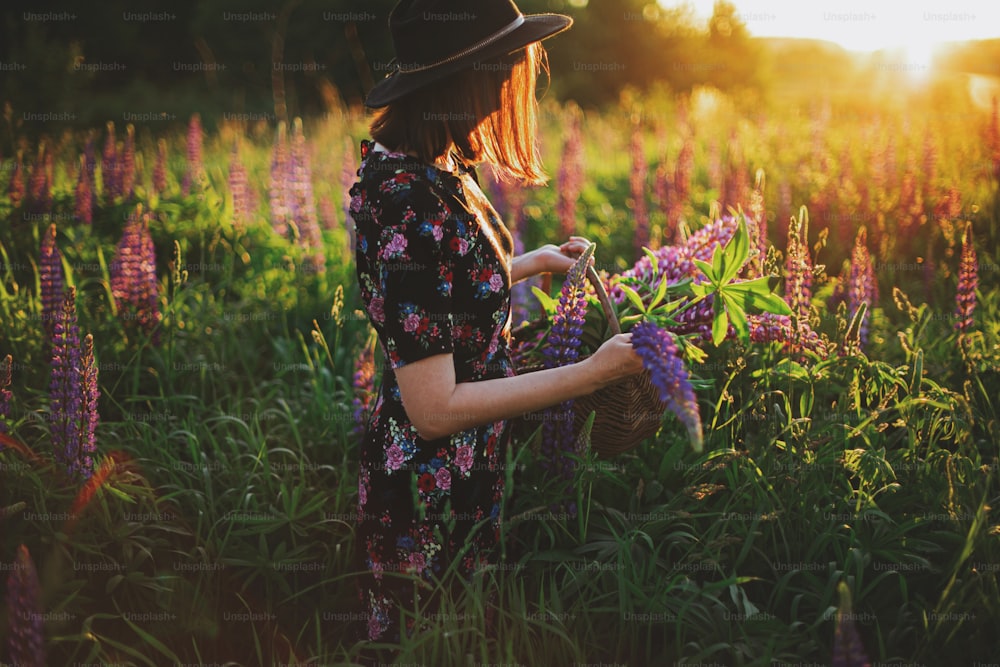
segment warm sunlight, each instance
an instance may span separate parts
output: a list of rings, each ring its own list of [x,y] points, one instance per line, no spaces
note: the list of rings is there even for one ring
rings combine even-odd
[[[936,0],[916,0],[903,6],[886,7],[881,4],[844,3],[825,0],[792,5],[774,0],[732,0],[733,5],[754,37],[794,37],[831,41],[851,51],[875,51],[885,49],[901,49],[900,61],[893,64],[897,69],[918,77],[929,68],[935,48],[947,42],[1000,37],[1000,3],[984,3],[973,0],[954,0],[944,5]],[[699,18],[706,20],[711,16],[716,0],[659,0],[663,7],[690,6]]]

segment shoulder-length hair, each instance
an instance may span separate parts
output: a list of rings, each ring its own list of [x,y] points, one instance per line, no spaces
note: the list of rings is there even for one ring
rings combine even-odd
[[[422,88],[377,111],[370,125],[371,137],[391,149],[407,152],[430,164],[443,157],[452,145],[460,160],[468,164],[488,162],[502,180],[519,180],[527,184],[541,185],[547,182],[536,140],[538,104],[536,96],[536,81],[542,70],[548,74],[547,56],[543,46],[537,41],[514,53],[486,62],[481,62]]]

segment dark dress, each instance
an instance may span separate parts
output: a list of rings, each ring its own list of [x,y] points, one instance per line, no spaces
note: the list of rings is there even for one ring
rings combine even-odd
[[[421,439],[403,407],[394,369],[443,352],[453,354],[456,383],[515,375],[510,356],[510,273],[513,239],[480,190],[471,171],[447,172],[402,154],[375,150],[373,142],[363,141],[359,181],[351,188],[351,213],[356,225],[356,263],[362,301],[385,354],[385,369],[360,450],[358,520],[356,538],[359,558],[368,572],[360,589],[369,639],[398,640],[399,635],[397,603],[411,604],[415,591],[414,580],[391,575],[402,572],[430,582],[456,562],[458,571],[467,577],[495,560],[504,490],[504,465],[509,431],[504,420],[432,440]],[[445,420],[456,416],[443,413],[432,417]]]

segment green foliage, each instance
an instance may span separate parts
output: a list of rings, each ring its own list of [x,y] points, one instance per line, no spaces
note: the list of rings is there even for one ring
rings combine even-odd
[[[826,359],[789,357],[777,344],[734,343],[710,348],[690,365],[698,378],[706,449],[692,453],[685,434],[668,427],[639,448],[608,461],[586,451],[577,462],[571,499],[544,475],[530,437],[508,449],[503,559],[466,582],[449,574],[432,592],[439,606],[410,610],[422,631],[387,650],[385,662],[668,665],[683,661],[743,665],[830,661],[836,619],[848,592],[862,642],[872,662],[970,664],[998,654],[995,620],[1000,617],[1000,530],[993,515],[1000,463],[995,434],[1000,430],[1000,271],[982,268],[974,332],[959,337],[951,319],[954,262],[939,222],[933,280],[881,269],[882,300],[873,306],[872,347],[864,352],[836,346]],[[94,333],[101,391],[98,470],[102,480],[86,493],[56,469],[48,439],[48,360],[40,319],[36,252],[47,220],[24,219],[0,194],[0,358],[10,351],[15,361],[10,436],[0,447],[0,563],[24,542],[36,559],[43,588],[46,647],[54,664],[352,664],[363,656],[349,629],[359,565],[353,556],[357,461],[350,380],[359,351],[371,341],[342,228],[325,230],[326,271],[305,272],[300,248],[273,235],[263,211],[242,231],[233,224],[223,176],[230,143],[208,142],[208,177],[196,193],[181,196],[173,173],[168,193],[158,201],[139,195],[153,215],[163,318],[159,347],[117,319],[107,271],[128,205],[100,204],[92,228],[69,222],[71,172],[57,167],[55,216],[69,281],[80,289],[80,327]],[[614,158],[627,113],[588,118],[588,179],[581,201],[581,232],[598,243],[601,264],[625,269],[632,263],[627,162]],[[776,258],[762,279],[738,281],[749,248],[743,225],[733,241],[700,267],[707,281],[663,286],[626,285],[623,312],[674,317],[681,301],[716,294],[717,319],[735,327],[748,310],[783,312],[768,284]],[[979,181],[958,149],[940,165],[981,209],[971,215],[979,239],[1000,239],[996,184]],[[780,172],[809,150],[810,125],[791,114],[777,120],[792,138],[780,152],[760,140],[754,158]],[[848,335],[851,317],[823,306],[835,283],[819,270],[812,322],[836,344]],[[551,240],[553,192],[530,191],[523,233],[527,244]],[[701,224],[714,191],[704,166],[710,149],[700,141],[685,226]],[[738,113],[725,96],[706,112],[695,97],[691,112],[708,136],[722,136]],[[256,192],[266,192],[267,145],[248,141],[243,154]],[[343,135],[360,129],[336,125],[316,150],[340,155]],[[558,153],[560,130],[550,115],[543,136],[549,163]],[[844,248],[833,235],[814,259],[836,266]],[[793,199],[807,201],[821,176],[807,169],[806,183],[792,185]],[[882,262],[892,262],[899,239],[873,234]],[[983,241],[981,265],[997,266],[997,245]],[[969,127],[948,134],[958,147],[975,145]],[[0,646],[6,646],[7,608],[0,605]],[[833,142],[853,137],[852,128],[837,128]],[[860,178],[874,180],[879,166],[865,166]]]

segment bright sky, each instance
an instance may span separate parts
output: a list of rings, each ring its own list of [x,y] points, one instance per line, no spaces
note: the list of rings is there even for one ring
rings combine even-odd
[[[817,38],[835,42],[851,50],[865,51],[885,48],[902,47],[915,54],[929,53],[934,43],[1000,37],[1000,0],[731,0],[753,36],[772,36]],[[706,19],[711,16],[715,0],[687,0],[699,17]],[[680,0],[660,0],[660,4],[667,7],[685,4]]]

